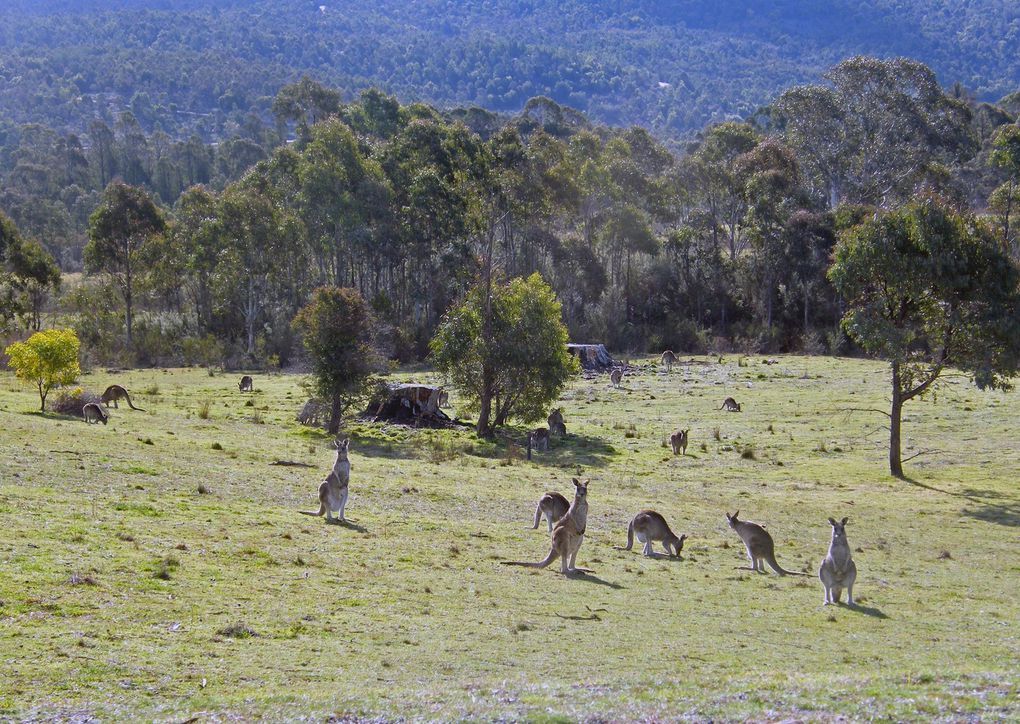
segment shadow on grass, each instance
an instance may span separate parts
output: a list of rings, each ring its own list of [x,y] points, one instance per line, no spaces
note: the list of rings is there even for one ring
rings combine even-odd
[[[972,488],[967,488],[959,492],[948,491],[918,481],[908,477],[903,477],[904,481],[912,485],[934,492],[966,500],[978,507],[965,507],[962,512],[966,516],[982,521],[1010,527],[1020,527],[1020,502],[1004,493],[997,491]],[[1009,503],[996,503],[991,500],[1007,500]]]
[[[857,604],[851,606],[842,603],[838,603],[840,608],[853,612],[860,613],[867,616],[879,619],[889,619],[890,617],[879,609],[875,607],[864,606]]]
[[[568,576],[574,580],[583,581],[607,587],[616,590],[623,590],[625,587],[619,584],[604,580],[590,573],[578,572]]]
[[[566,466],[575,467],[599,467],[605,464],[618,453],[614,447],[601,438],[571,433],[565,438],[555,439],[547,452],[534,452],[531,462],[538,465],[560,467]]]
[[[348,519],[346,520],[337,522],[332,525],[334,525],[356,531],[362,533],[367,533],[368,529]]]

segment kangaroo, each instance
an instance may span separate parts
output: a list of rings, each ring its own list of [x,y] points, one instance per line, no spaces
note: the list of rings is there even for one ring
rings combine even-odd
[[[674,456],[681,453],[677,452],[681,450],[684,456],[688,445],[688,437],[689,429],[675,431],[670,437],[670,442]]]
[[[542,569],[548,566],[558,558],[561,558],[561,572],[566,575],[582,572],[592,573],[590,569],[575,567],[577,553],[583,541],[585,531],[588,508],[587,497],[587,489],[590,481],[580,482],[575,478],[573,482],[575,489],[575,497],[565,514],[554,526],[551,535],[551,549],[546,559],[540,562],[502,561],[502,565],[511,565]]]
[[[547,492],[539,501],[536,507],[534,521],[532,529],[537,529],[543,515],[547,518],[549,532],[552,532],[554,523],[563,517],[569,508],[569,501],[563,496],[557,492]]]
[[[238,384],[240,392],[253,392],[253,381],[252,377],[248,375],[243,375]]]
[[[623,375],[623,371],[619,368],[615,368],[611,371],[610,378],[611,382],[614,387],[619,388],[622,381]]]
[[[332,470],[318,488],[318,495],[320,506],[318,511],[298,511],[303,514],[313,516],[321,516],[325,515],[327,523],[331,523],[333,519],[331,513],[337,511],[337,522],[345,522],[344,509],[348,498],[350,470],[351,466],[348,457],[349,439],[337,440],[333,441],[336,448],[336,457]]]
[[[547,419],[548,425],[550,432],[562,437],[566,437],[567,433],[564,420],[562,413],[562,408],[558,408],[551,411]]]
[[[648,556],[653,556],[653,542],[657,541],[662,543],[667,553],[679,557],[687,536],[683,535],[678,537],[672,532],[663,516],[653,510],[645,510],[638,513],[629,524],[626,550],[632,550],[634,537],[644,544],[643,555]]]
[[[439,397],[438,406],[442,408],[449,406],[449,393],[445,390],[440,390]]]
[[[549,448],[550,433],[548,429],[544,427],[538,427],[529,434],[529,443],[535,450],[542,451],[547,451]]]
[[[667,367],[667,373],[671,372],[672,366],[678,362],[678,358],[672,350],[665,350],[662,354],[659,362]]]
[[[105,426],[108,422],[108,415],[98,403],[86,403],[82,409],[82,417],[87,424],[102,422]]]
[[[101,396],[102,403],[108,408],[112,401],[114,408],[119,409],[118,400],[125,399],[132,410],[141,411],[145,411],[141,408],[138,408],[134,406],[126,389],[119,385],[109,385]]]
[[[828,552],[821,564],[818,575],[824,590],[824,599],[823,604],[839,603],[843,587],[847,588],[847,605],[854,606],[852,590],[856,577],[857,571],[845,533],[845,526],[849,519],[845,517],[839,522],[830,517],[828,521],[832,527],[832,536]]]
[[[731,412],[741,412],[741,404],[736,402],[733,397],[727,397],[720,408],[720,410],[724,409]]]
[[[763,559],[775,571],[781,575],[804,575],[804,574],[783,569],[776,561],[774,553],[774,542],[772,537],[762,526],[752,522],[738,520],[739,510],[732,515],[726,514],[730,527],[734,530],[743,542],[752,565],[750,569],[757,572],[764,573]]]

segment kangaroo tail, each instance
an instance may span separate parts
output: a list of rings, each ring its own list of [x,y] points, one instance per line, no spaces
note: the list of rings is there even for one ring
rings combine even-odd
[[[542,515],[541,505],[539,503],[536,507],[534,518],[534,523],[532,529],[537,529],[540,523]]]
[[[501,565],[509,565],[543,569],[552,563],[558,556],[555,547],[553,547],[546,559],[540,562],[508,561],[501,561]]]
[[[780,566],[773,555],[765,558],[765,560],[774,571],[781,575],[786,575],[805,576],[808,574],[786,570]]]
[[[299,513],[311,516],[320,516],[324,515],[326,511],[326,506],[320,502],[320,507],[317,512],[311,511],[298,511]]]
[[[139,408],[134,406],[129,395],[125,392],[125,397],[130,409],[138,411],[144,411],[144,408]]]
[[[626,550],[631,550],[633,545],[633,538],[634,534],[633,527],[633,520],[629,523],[628,528],[627,543]]]

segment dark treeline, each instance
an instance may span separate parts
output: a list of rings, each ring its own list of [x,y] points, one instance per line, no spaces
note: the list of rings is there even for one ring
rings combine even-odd
[[[384,352],[399,359],[421,358],[442,316],[478,276],[484,249],[495,248],[495,266],[505,278],[539,272],[558,293],[572,339],[604,342],[614,349],[704,351],[710,349],[841,351],[848,344],[837,326],[842,306],[826,276],[837,235],[878,209],[895,207],[920,194],[937,194],[958,206],[984,209],[1006,245],[1015,245],[1013,192],[1020,163],[1003,151],[1017,131],[1010,109],[970,101],[940,87],[929,68],[909,60],[881,61],[860,56],[835,66],[820,84],[791,88],[751,121],[710,125],[678,155],[641,128],[608,129],[546,98],[531,99],[520,114],[501,117],[476,108],[442,113],[425,104],[404,105],[374,89],[345,104],[339,92],[307,80],[284,87],[272,102],[276,125],[268,129],[254,117],[245,134],[217,147],[145,134],[125,119],[86,149],[74,138],[40,130],[40,141],[17,150],[6,172],[0,205],[23,229],[93,274],[64,293],[61,310],[71,316],[92,358],[149,364],[182,362],[287,364],[297,351],[290,322],[318,285],[353,286],[370,303],[379,322]],[[48,207],[68,226],[52,233],[23,210],[45,217]],[[130,343],[126,342],[126,313],[135,317]]]

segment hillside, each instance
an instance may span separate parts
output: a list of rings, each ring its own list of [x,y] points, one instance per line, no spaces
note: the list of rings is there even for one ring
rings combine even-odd
[[[690,134],[710,121],[750,114],[790,84],[814,81],[824,69],[849,54],[908,55],[934,67],[944,85],[958,82],[982,99],[995,99],[1015,90],[1020,82],[1020,7],[1006,0],[982,0],[965,4],[937,0],[841,0],[823,5],[809,0],[776,0],[767,6],[747,0],[688,0],[666,4],[643,0],[553,2],[549,0],[444,0],[357,2],[350,0],[93,0],[89,2],[13,0],[0,9],[0,145],[5,127],[33,121],[64,130],[82,130],[95,117],[110,119],[129,107],[147,131],[158,127],[180,137],[196,130],[208,140],[222,137],[252,109],[265,116],[279,87],[304,73],[352,92],[374,84],[406,101],[422,100],[442,105],[475,104],[497,111],[518,111],[529,97],[544,95],[588,113],[596,121],[623,125],[640,124],[667,138]]]

